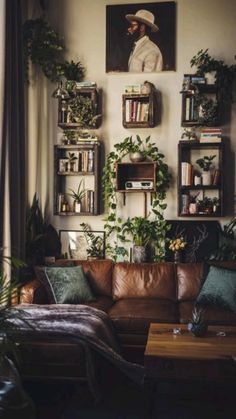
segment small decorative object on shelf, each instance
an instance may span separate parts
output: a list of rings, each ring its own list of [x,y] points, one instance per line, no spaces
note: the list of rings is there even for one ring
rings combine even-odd
[[[211,185],[212,183],[212,178],[210,170],[213,166],[213,161],[216,157],[216,155],[212,155],[210,156],[204,156],[204,157],[197,160],[196,159],[196,164],[201,168],[203,169],[203,172],[201,176],[203,185]]]
[[[205,311],[201,308],[195,307],[192,313],[192,318],[188,324],[188,330],[196,337],[201,337],[206,335],[208,327],[208,325],[205,319],[204,320],[204,315]]]
[[[169,242],[169,248],[173,253],[173,258],[174,262],[179,263],[177,262],[182,262],[182,252],[185,247],[186,247],[187,243],[188,242],[185,242],[183,237],[176,237],[178,238],[171,239]]]
[[[66,194],[70,196],[74,199],[73,205],[73,209],[75,213],[80,213],[81,211],[82,200],[85,196],[86,194],[86,190],[84,187],[84,179],[82,178],[78,186],[77,191],[72,190],[74,189],[68,189],[72,192]]]

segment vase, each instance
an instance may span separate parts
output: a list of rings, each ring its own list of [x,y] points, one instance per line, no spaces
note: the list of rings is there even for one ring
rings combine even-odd
[[[208,324],[205,322],[201,322],[203,323],[197,324],[189,323],[188,326],[188,330],[196,337],[201,337],[206,335],[208,327]]]
[[[144,154],[140,151],[135,151],[137,152],[131,152],[129,155],[130,160],[133,162],[141,162],[145,160],[145,158]]]
[[[174,261],[175,263],[179,263],[182,262],[182,252],[180,251],[175,251],[174,254]]]
[[[140,246],[134,245],[133,248],[133,262],[138,263],[142,263],[147,261],[147,256],[146,247],[144,246]]]
[[[81,211],[81,202],[74,201],[74,212],[76,213],[80,213]]]
[[[206,185],[211,185],[211,172],[209,171],[205,171],[204,173],[203,171],[201,178],[202,176],[202,185],[208,186]]]

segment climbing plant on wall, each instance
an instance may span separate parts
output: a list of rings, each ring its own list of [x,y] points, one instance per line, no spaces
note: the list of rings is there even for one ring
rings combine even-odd
[[[166,194],[169,184],[171,176],[169,172],[168,166],[164,161],[164,154],[160,153],[158,148],[155,143],[152,143],[149,136],[143,141],[138,134],[135,139],[128,137],[121,142],[114,145],[114,151],[111,151],[107,156],[104,168],[103,177],[103,182],[105,202],[107,215],[105,219],[105,223],[104,228],[106,232],[106,251],[114,261],[121,257],[126,261],[129,255],[127,249],[127,245],[130,241],[129,232],[127,229],[127,220],[122,219],[117,210],[118,200],[118,193],[116,193],[116,187],[115,183],[116,179],[115,167],[117,162],[121,162],[130,153],[141,150],[146,160],[157,162],[156,191],[152,193],[152,199],[150,211],[147,218],[155,227],[155,243],[153,243],[155,250],[152,258],[155,262],[163,259],[165,254],[165,238],[166,232],[169,228],[168,224],[164,218],[164,211],[168,205],[165,202]],[[129,218],[129,222],[132,222],[132,218]]]

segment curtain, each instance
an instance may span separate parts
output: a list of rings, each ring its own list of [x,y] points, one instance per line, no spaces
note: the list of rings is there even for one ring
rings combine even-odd
[[[24,258],[25,238],[25,217],[26,187],[25,164],[26,160],[25,129],[24,88],[22,36],[21,0],[6,0],[5,5],[5,61],[4,66],[5,70],[4,79],[4,96],[3,117],[0,141],[1,145],[0,188],[1,203],[0,208],[0,246],[4,248],[8,255],[12,254],[20,258]]]

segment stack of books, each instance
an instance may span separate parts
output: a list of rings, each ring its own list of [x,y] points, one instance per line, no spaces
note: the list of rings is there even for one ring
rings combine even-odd
[[[96,88],[97,86],[97,84],[96,83],[91,81],[86,80],[81,82],[76,82],[76,89],[89,88]]]
[[[217,127],[210,127],[202,129],[199,141],[201,142],[199,143],[218,143],[222,141],[222,129]]]

